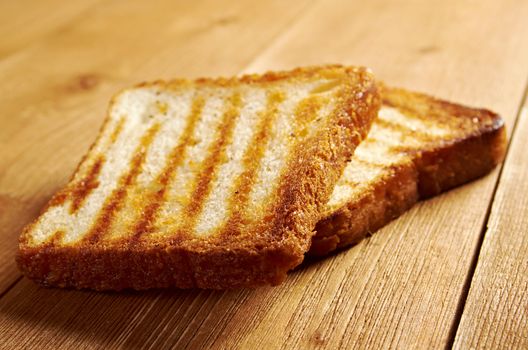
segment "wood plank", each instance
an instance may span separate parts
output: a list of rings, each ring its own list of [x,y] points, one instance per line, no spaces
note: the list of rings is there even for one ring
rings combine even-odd
[[[523,108],[501,176],[475,272],[455,340],[454,348],[461,349],[492,349],[496,348],[519,349],[528,349],[528,264],[528,237],[527,233],[528,221],[528,182],[524,180],[528,177],[528,158],[526,154],[526,141],[525,136],[528,132],[528,102]]]
[[[19,275],[14,263],[18,235],[23,226],[33,219],[50,196],[66,182],[82,155],[95,137],[112,94],[124,87],[147,79],[152,80],[162,77],[234,74],[244,66],[311,2],[301,1],[288,5],[279,0],[257,4],[247,1],[229,5],[213,0],[176,3],[170,0],[162,0],[155,3],[138,1],[107,1],[87,16],[49,37],[46,42],[33,45],[6,60],[0,62],[0,78],[4,82],[0,87],[0,161],[0,210],[5,211],[0,220],[0,293],[12,283]],[[268,19],[274,13],[281,13],[274,20],[274,26],[269,26]],[[182,17],[173,14],[184,13]]]
[[[21,49],[30,44],[40,40],[53,31],[59,30],[68,23],[79,19],[86,11],[91,9],[102,0],[76,0],[72,1],[52,0],[43,1],[27,0],[18,0],[16,1],[4,1],[0,2],[0,41],[0,59]]]
[[[178,348],[306,348],[407,347],[422,348],[426,345],[436,349],[445,345],[449,329],[443,322],[453,317],[454,309],[439,308],[443,300],[449,301],[457,298],[462,286],[457,281],[466,271],[460,259],[469,264],[470,256],[453,259],[453,254],[458,253],[462,244],[467,251],[472,243],[465,231],[466,224],[477,220],[478,208],[468,210],[466,215],[446,224],[452,217],[453,206],[471,208],[471,204],[482,198],[483,180],[421,204],[374,236],[355,247],[331,258],[310,264],[293,273],[283,285],[273,288],[220,292],[191,290],[138,293],[96,293],[40,288],[24,278],[0,300],[0,340],[9,346],[36,346],[52,349],[81,346],[113,348],[144,347],[156,349],[171,346]],[[440,242],[427,239],[442,232],[445,239]]]
[[[504,100],[519,101],[524,86],[526,69],[522,64],[527,50],[528,38],[522,34],[528,30],[525,22],[518,18],[528,15],[527,2],[507,1],[496,2],[490,1],[439,1],[425,2],[418,0],[401,1],[393,0],[375,0],[367,5],[351,4],[341,0],[334,0],[311,7],[302,20],[276,41],[246,69],[252,71],[270,68],[284,68],[328,62],[359,64],[372,68],[376,76],[387,83],[425,92],[470,105],[481,106],[500,112],[509,121],[513,121],[516,110],[512,108],[504,108]],[[514,60],[509,68],[505,61]],[[514,81],[507,80],[514,76]]]
[[[481,180],[419,205],[376,235],[353,248],[330,258],[299,268],[281,287],[221,292],[199,291],[156,291],[145,293],[95,293],[40,288],[23,279],[0,299],[0,341],[11,346],[38,346],[42,348],[148,347],[207,348],[255,347],[262,348],[366,347],[435,348],[448,345],[450,329],[478,241],[496,178],[497,172]],[[403,5],[394,2],[342,3],[338,1],[321,1],[281,35],[273,45],[248,66],[247,70],[333,61],[372,63],[379,76],[393,84],[411,86],[464,102],[490,106],[503,114],[511,126],[528,71],[524,63],[528,60],[527,29],[523,22],[527,12],[526,5],[512,1],[463,3],[456,7],[447,1],[427,2],[416,1]],[[166,60],[166,68],[185,74],[181,61]],[[37,186],[25,187],[19,182],[15,189],[27,196],[37,192]],[[143,72],[157,72],[158,67],[143,68],[149,62],[141,61],[135,66]],[[247,37],[256,36],[264,27],[248,29]],[[274,22],[276,14],[263,15],[262,23]],[[216,69],[237,68],[223,62]],[[70,133],[79,132],[79,124],[71,127]],[[76,100],[75,109],[85,101]],[[127,83],[125,73],[119,82]],[[234,51],[225,55],[227,61]],[[29,155],[25,164],[31,166]]]

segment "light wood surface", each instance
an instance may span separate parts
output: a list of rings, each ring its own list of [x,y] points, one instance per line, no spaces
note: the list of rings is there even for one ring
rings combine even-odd
[[[511,147],[494,199],[478,261],[455,340],[455,348],[515,348],[524,349],[528,348],[528,228],[528,181],[522,180],[528,178],[528,158],[526,154],[526,136],[528,132],[528,102],[525,101],[515,132]]]
[[[528,1],[297,1],[135,1],[73,1],[64,6],[47,0],[0,3],[0,122],[0,348],[235,348],[293,349],[320,348],[440,348],[454,345],[459,348],[526,348],[528,336],[526,211],[527,187],[524,181],[528,159],[523,149],[528,126],[528,113],[519,113],[528,79]],[[225,75],[331,62],[371,66],[379,78],[391,84],[419,90],[464,103],[491,108],[504,115],[510,134],[518,118],[511,148],[502,172],[498,169],[482,179],[422,203],[359,245],[329,258],[306,265],[293,272],[284,284],[273,288],[219,292],[197,290],[102,293],[41,288],[21,277],[13,260],[20,230],[66,181],[98,131],[110,96],[120,88],[140,81],[182,76]]]
[[[4,34],[1,39],[0,54],[0,59],[23,48],[30,43],[38,41],[54,31],[59,31],[67,27],[70,23],[79,19],[88,11],[93,9],[95,5],[103,0],[74,0],[70,1],[54,0],[41,1],[27,0],[19,0],[17,1],[3,1],[0,14],[0,33]]]

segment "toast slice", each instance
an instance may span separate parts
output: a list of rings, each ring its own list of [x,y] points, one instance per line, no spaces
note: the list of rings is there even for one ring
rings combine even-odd
[[[503,159],[506,146],[506,134],[503,120],[496,114],[487,110],[471,108],[400,89],[382,87],[382,105],[379,114],[366,140],[357,148],[353,158],[335,188],[322,218],[317,224],[309,255],[322,256],[360,241],[412,207],[420,199],[430,197],[486,174]]]
[[[44,285],[102,290],[141,289],[166,287],[219,289],[281,283],[290,269],[300,264],[310,245],[314,227],[353,151],[367,133],[379,110],[380,98],[372,75],[363,68],[328,66],[228,79],[205,79],[149,83],[121,92],[112,101],[106,121],[97,139],[65,188],[55,195],[39,217],[22,232],[17,261],[26,276]]]

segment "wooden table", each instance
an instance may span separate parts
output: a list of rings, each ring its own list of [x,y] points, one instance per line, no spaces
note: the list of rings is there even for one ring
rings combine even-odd
[[[528,348],[528,153],[525,145],[528,132],[528,104],[526,97],[528,70],[528,0],[421,1],[341,1],[337,0],[265,1],[216,1],[34,0],[5,0],[0,3],[0,271],[0,348],[208,348],[276,349],[339,348]],[[160,78],[226,75],[329,62],[369,65],[383,81],[467,104],[488,107],[500,113],[506,121],[511,144],[503,167],[477,181],[420,204],[370,238],[351,249],[293,272],[281,287],[219,292],[194,290],[105,293],[40,288],[20,275],[14,261],[18,236],[23,225],[33,219],[50,196],[65,183],[99,129],[111,94],[136,82]]]

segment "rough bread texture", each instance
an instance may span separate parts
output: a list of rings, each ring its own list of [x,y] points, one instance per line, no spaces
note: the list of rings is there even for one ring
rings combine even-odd
[[[496,114],[487,110],[471,108],[436,99],[432,97],[399,89],[382,87],[382,107],[367,139],[357,148],[353,158],[335,188],[324,215],[317,225],[309,255],[322,256],[360,241],[412,207],[419,199],[433,196],[486,174],[503,159],[506,145],[506,134],[503,120]]]
[[[314,227],[354,149],[366,135],[379,110],[380,98],[372,75],[364,68],[325,66],[225,79],[205,79],[150,83],[126,90],[114,97],[100,134],[67,186],[53,197],[38,219],[25,228],[21,236],[17,260],[20,268],[26,276],[44,285],[102,290],[141,289],[166,287],[219,289],[277,284],[284,280],[288,271],[300,264],[310,245]]]

